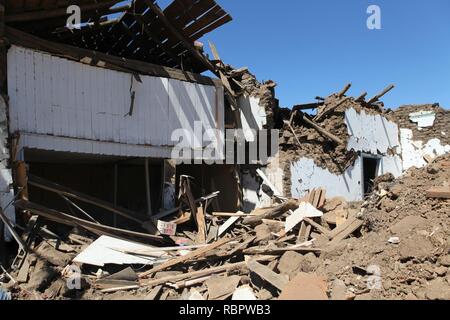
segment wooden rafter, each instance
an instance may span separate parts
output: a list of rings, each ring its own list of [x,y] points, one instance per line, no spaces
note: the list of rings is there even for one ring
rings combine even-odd
[[[63,17],[68,16],[67,11],[67,7],[60,8],[35,11],[18,13],[10,15],[6,15],[5,19],[6,23],[27,22],[33,21],[46,20],[54,18],[59,18]],[[104,2],[81,5],[80,4],[81,12],[84,13],[99,10],[107,9],[111,7],[121,0],[113,0]]]

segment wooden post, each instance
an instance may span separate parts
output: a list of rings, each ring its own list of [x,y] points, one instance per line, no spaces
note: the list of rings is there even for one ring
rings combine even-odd
[[[325,116],[329,114],[334,110],[338,108],[340,106],[346,102],[350,100],[350,97],[347,97],[343,98],[335,105],[331,107],[330,107],[324,111],[320,114],[317,115],[314,119],[314,121],[318,121],[322,120]]]
[[[363,92],[360,96],[355,99],[355,101],[363,101],[366,97],[367,96],[367,92]]]
[[[351,88],[352,84],[350,83],[346,85],[338,94],[339,97],[343,97],[348,91]]]
[[[15,167],[16,169],[16,183],[20,193],[20,198],[24,200],[28,200],[29,199],[28,190],[28,179],[27,174],[26,163],[23,161],[17,161],[17,163]]]
[[[113,202],[115,207],[117,207],[118,201],[118,163],[114,164],[114,185]],[[116,227],[117,227],[117,213],[114,213],[113,220],[113,226]]]
[[[394,85],[390,85],[384,89],[381,93],[375,96],[366,103],[371,104],[377,102],[382,97],[394,88],[396,87]]]
[[[147,157],[145,160],[145,170],[146,188],[147,206],[147,212],[148,216],[152,217],[152,213],[151,194],[150,186],[149,167],[149,160]]]

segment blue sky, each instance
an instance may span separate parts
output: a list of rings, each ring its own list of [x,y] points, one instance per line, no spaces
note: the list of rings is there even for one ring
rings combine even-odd
[[[404,104],[439,102],[443,107],[450,108],[450,0],[421,1],[417,0],[338,0],[280,0],[276,1],[260,0],[215,0],[234,17],[232,21],[202,38],[206,45],[209,39],[215,43],[223,60],[237,67],[247,66],[261,80],[272,79],[278,83],[277,94],[282,106],[289,107],[295,104],[313,102],[316,95],[323,96],[338,91],[349,81],[354,85],[348,93],[355,96],[366,90],[371,97],[392,82],[397,87],[382,99],[388,107],[394,108]],[[367,7],[373,3],[381,7],[382,30],[370,30],[366,27]],[[170,1],[160,0],[161,7]]]

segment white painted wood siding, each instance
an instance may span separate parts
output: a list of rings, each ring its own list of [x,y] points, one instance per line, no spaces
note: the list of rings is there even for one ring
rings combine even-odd
[[[108,154],[124,153],[113,151],[121,144],[134,146],[125,150],[132,150],[135,146],[139,146],[142,154],[142,147],[148,147],[148,153],[160,158],[163,153],[155,151],[155,147],[165,149],[174,145],[170,140],[173,130],[181,128],[192,130],[195,121],[201,121],[204,129],[217,129],[224,130],[224,99],[223,88],[158,77],[140,76],[142,83],[138,82],[131,74],[95,67],[61,58],[37,51],[16,46],[12,46],[8,53],[8,84],[10,100],[10,132],[20,131],[24,136],[42,137],[38,148],[61,151],[61,138],[70,139],[74,153],[81,151],[88,153],[104,149],[101,153]],[[135,91],[134,111],[132,116],[127,116],[131,103],[131,95],[130,90]],[[105,141],[104,148],[93,148],[88,146],[97,145]],[[27,138],[31,142],[37,140]],[[27,147],[37,147],[32,144]]]

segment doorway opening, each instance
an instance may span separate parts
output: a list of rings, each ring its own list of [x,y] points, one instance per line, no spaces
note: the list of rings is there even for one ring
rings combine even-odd
[[[368,195],[369,194],[373,191],[374,184],[374,180],[378,175],[378,171],[380,163],[380,158],[372,156],[363,155],[362,157],[363,165],[363,190],[364,196]]]

